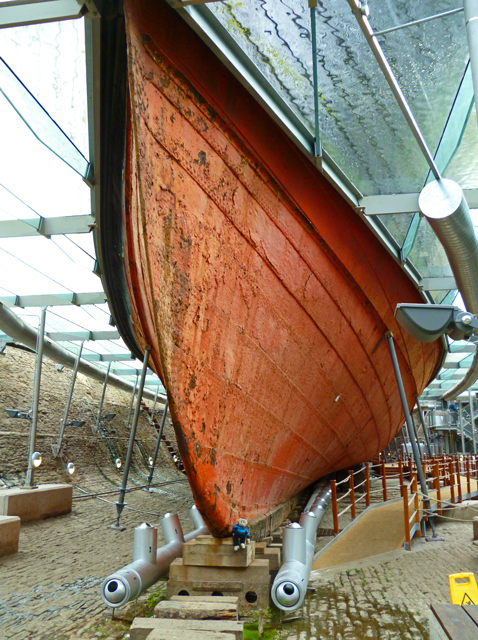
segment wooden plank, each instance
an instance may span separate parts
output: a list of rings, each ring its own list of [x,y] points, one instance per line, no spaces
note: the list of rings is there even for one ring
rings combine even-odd
[[[236,552],[234,549],[232,539],[228,538],[224,539],[216,539],[209,536],[200,536],[196,539],[185,543],[183,547],[183,561],[185,565],[219,567],[247,567],[254,561],[255,555],[255,550],[254,541],[246,545],[245,549],[239,548]]]
[[[478,636],[478,605],[466,605],[462,607],[463,609],[470,618],[474,621],[475,625],[477,625],[477,638]]]
[[[221,602],[187,601],[163,601],[158,603],[154,610],[155,617],[160,618],[189,619],[200,620],[200,619],[215,620],[219,619],[224,620],[237,620],[238,616],[238,609],[237,604]]]
[[[478,629],[472,619],[467,615],[462,607],[456,605],[446,604],[431,604],[432,611],[449,640],[477,640],[478,636]]]

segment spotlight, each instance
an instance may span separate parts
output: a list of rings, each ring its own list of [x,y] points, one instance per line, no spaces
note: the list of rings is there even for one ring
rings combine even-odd
[[[152,457],[151,456],[148,458],[148,462],[149,466],[153,466],[154,461]]]
[[[41,452],[34,452],[31,458],[33,466],[37,468],[41,465],[42,461],[42,457],[40,453]]]
[[[115,462],[115,465],[117,469],[120,469],[122,465],[122,462],[120,458],[117,458]]]
[[[66,466],[67,473],[72,476],[75,472],[75,467],[74,463],[70,462],[68,462]]]

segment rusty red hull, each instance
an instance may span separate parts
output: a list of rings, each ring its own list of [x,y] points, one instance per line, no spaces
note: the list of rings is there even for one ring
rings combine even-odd
[[[154,0],[126,3],[130,114],[127,147],[125,198],[125,267],[135,336],[141,348],[152,345],[151,365],[165,384],[182,457],[198,506],[215,535],[226,535],[238,517],[254,518],[281,503],[323,475],[370,459],[387,445],[404,422],[385,334],[388,329],[394,334],[406,392],[411,404],[429,381],[442,355],[440,343],[420,344],[403,332],[393,318],[397,302],[421,302],[419,292],[359,217],[211,53],[171,11]]]

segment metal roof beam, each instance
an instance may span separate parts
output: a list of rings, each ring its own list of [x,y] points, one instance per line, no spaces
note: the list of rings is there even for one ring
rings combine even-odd
[[[451,277],[428,277],[422,279],[419,284],[421,289],[427,291],[445,291],[453,290],[457,289],[455,278]]]
[[[0,14],[0,28],[4,28],[18,26],[23,26],[31,24],[79,18],[84,14],[84,3],[74,0],[33,0],[29,2],[25,2],[25,0],[14,0],[14,1],[2,3]]]
[[[92,293],[77,293],[55,294],[17,296],[0,296],[0,300],[9,305],[22,308],[31,307],[64,306],[69,305],[79,306],[95,304],[103,304],[107,302],[105,292],[94,292]]]
[[[418,202],[419,193],[410,193],[408,194],[378,195],[368,196],[359,199],[358,206],[367,216],[396,214],[415,213],[419,211]],[[474,209],[478,208],[478,189],[463,189],[464,195],[470,209]]]
[[[54,332],[46,333],[47,337],[56,342],[70,342],[91,341],[112,340],[116,340],[120,339],[120,334],[116,331],[86,331],[82,332]]]
[[[19,237],[33,236],[40,235],[49,238],[53,235],[76,234],[87,233],[91,232],[95,225],[95,221],[92,215],[79,215],[77,216],[65,216],[53,218],[44,218],[42,217],[29,219],[0,221],[0,238]]]
[[[85,360],[90,361],[113,362],[125,361],[134,360],[135,358],[131,353],[127,354],[105,354],[92,353],[88,354],[83,354],[82,357]]]

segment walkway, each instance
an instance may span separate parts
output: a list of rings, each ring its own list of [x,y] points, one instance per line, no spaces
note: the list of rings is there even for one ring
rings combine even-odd
[[[381,554],[401,549],[405,542],[403,501],[399,499],[368,508],[338,536],[324,548],[313,564],[312,569],[317,570],[358,561]],[[467,495],[467,482],[466,477],[461,477],[463,498],[476,497],[478,493],[478,489]],[[450,500],[450,490],[447,486],[441,489],[441,502]],[[436,497],[436,491],[430,491],[431,505],[433,511],[437,510]],[[478,483],[472,481],[472,488]],[[457,499],[455,486],[455,500]]]

